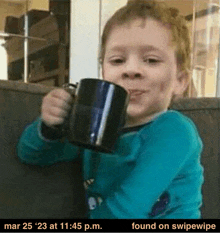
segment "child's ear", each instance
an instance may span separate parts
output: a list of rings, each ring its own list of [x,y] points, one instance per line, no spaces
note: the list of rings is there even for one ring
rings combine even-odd
[[[189,84],[189,75],[187,71],[179,71],[177,75],[177,80],[176,85],[174,91],[174,95],[179,96],[183,95],[183,94],[186,90]]]

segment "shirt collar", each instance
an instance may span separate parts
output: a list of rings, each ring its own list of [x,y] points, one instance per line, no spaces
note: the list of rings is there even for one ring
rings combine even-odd
[[[128,128],[131,129],[135,127],[136,129],[136,127],[140,127],[146,124],[154,121],[161,115],[166,112],[167,112],[167,108],[166,110],[164,110],[160,112],[153,114],[150,119],[148,117],[143,123],[132,126],[125,126],[124,129]]]

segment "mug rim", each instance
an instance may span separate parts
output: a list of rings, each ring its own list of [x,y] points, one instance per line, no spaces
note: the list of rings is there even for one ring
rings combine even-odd
[[[123,87],[119,85],[109,81],[103,79],[95,78],[82,78],[82,80],[81,78],[79,82],[83,81],[84,80],[94,80],[108,83],[120,88],[126,92],[128,94],[129,94],[127,90]]]

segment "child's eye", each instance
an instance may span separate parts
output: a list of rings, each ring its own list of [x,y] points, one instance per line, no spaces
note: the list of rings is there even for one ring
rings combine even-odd
[[[144,63],[145,62],[149,64],[154,64],[152,65],[157,64],[161,62],[159,59],[151,58],[146,58],[148,59],[144,59]]]
[[[124,60],[119,58],[115,59],[110,60],[110,63],[115,64],[120,64],[124,62]]]

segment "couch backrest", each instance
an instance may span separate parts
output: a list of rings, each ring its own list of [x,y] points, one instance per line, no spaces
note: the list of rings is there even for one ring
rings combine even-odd
[[[16,146],[21,135],[25,127],[33,121],[40,113],[40,109],[43,96],[51,90],[52,88],[34,84],[28,84],[12,81],[0,81],[0,107],[1,111],[0,118],[0,185],[0,218],[40,218],[44,219],[57,218],[84,218],[86,211],[85,196],[82,179],[81,162],[67,162],[61,163],[48,167],[41,168],[37,166],[22,164],[18,159],[16,153]],[[201,98],[197,99],[182,99],[172,105],[171,108],[182,112],[190,117],[196,124],[204,144],[204,150],[202,156],[202,162],[205,169],[205,182],[203,186],[203,193],[204,203],[202,207],[202,212],[203,218],[220,218],[220,183],[219,138],[220,100],[217,98]]]
[[[41,168],[37,166],[22,164],[18,159],[16,153],[16,146],[23,130],[29,124],[40,114],[40,110],[42,98],[52,88],[47,88],[43,86],[34,84],[27,84],[11,81],[0,81],[0,170],[0,218],[39,218],[47,219],[54,218],[83,218],[86,212],[82,178],[81,173],[81,163],[66,162],[47,167]]]
[[[193,120],[197,127],[204,144],[204,149],[202,155],[202,162],[204,169],[204,175],[205,181],[203,187],[203,199],[202,214],[203,218],[216,219],[220,219],[220,98],[191,98],[189,99],[184,99],[180,100],[172,105],[171,108],[178,110],[188,116]]]

